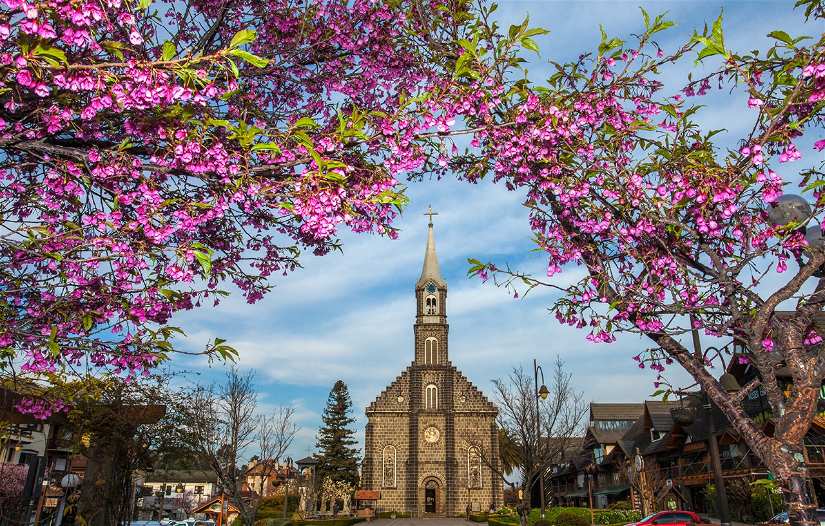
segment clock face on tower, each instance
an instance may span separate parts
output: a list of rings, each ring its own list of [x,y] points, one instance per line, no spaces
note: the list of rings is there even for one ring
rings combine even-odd
[[[427,284],[426,291],[431,294],[434,294],[436,291],[437,290],[435,284],[431,282]]]
[[[440,434],[438,429],[434,427],[427,427],[424,432],[424,436],[425,440],[429,443],[435,443],[439,440]]]

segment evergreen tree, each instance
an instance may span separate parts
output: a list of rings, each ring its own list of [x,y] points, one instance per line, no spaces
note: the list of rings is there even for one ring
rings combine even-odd
[[[358,483],[358,449],[353,447],[357,442],[354,437],[354,431],[348,427],[356,421],[350,417],[352,403],[346,384],[339,379],[334,385],[329,395],[322,419],[323,425],[317,436],[316,446],[319,451],[317,455],[318,462],[317,471],[319,484],[327,477],[334,481],[347,482],[355,487]]]

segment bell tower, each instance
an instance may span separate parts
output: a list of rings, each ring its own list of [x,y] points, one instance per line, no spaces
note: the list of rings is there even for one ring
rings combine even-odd
[[[425,215],[429,216],[428,235],[421,275],[415,286],[416,306],[416,318],[414,327],[415,341],[415,364],[420,366],[443,365],[448,364],[448,328],[446,312],[447,286],[446,282],[441,275],[436,252],[432,217],[438,214],[430,207]]]

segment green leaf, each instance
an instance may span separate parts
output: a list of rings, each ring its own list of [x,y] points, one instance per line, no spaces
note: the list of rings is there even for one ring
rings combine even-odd
[[[151,6],[152,2],[152,0],[139,0],[138,4],[138,8],[141,10],[146,10]]]
[[[720,13],[719,17],[714,21],[712,28],[712,33],[711,37],[713,41],[721,50],[725,50],[723,35],[723,30],[722,26],[723,20],[723,15]]]
[[[529,37],[540,35],[545,35],[550,33],[550,31],[546,29],[542,28],[534,28],[527,30],[524,34],[524,36]]]
[[[790,46],[794,46],[794,41],[790,35],[787,32],[780,30],[769,32],[767,36],[783,42]]]
[[[247,29],[237,32],[233,37],[229,45],[231,49],[237,48],[242,45],[250,43],[254,41],[256,37],[256,31]]]
[[[238,49],[234,49],[230,51],[229,50],[229,54],[238,58],[239,58],[252,65],[259,68],[263,68],[269,64],[269,60],[255,55],[251,53],[244,50]]]
[[[522,46],[527,49],[533,51],[538,54],[540,50],[539,46],[536,43],[532,38],[525,36],[520,41]]]
[[[259,143],[252,146],[252,151],[274,151],[280,154],[281,150],[279,145],[275,143],[271,142],[265,143]]]
[[[61,49],[53,47],[45,47],[41,44],[38,44],[32,52],[33,55],[43,58],[52,65],[57,66],[68,63],[65,52]]]
[[[88,331],[92,328],[93,324],[93,320],[91,315],[87,313],[83,315],[82,319],[82,323],[84,330]]]
[[[649,15],[646,11],[645,9],[640,6],[639,9],[641,10],[643,17],[645,29],[648,30],[650,27],[650,19]]]
[[[171,41],[165,41],[162,47],[161,59],[164,61],[169,61],[177,54],[177,50],[175,44]]]
[[[823,186],[825,186],[825,180],[818,180],[811,183],[804,188],[803,192],[809,192],[809,191],[817,189]]]
[[[231,59],[227,58],[230,68],[231,72],[232,72],[236,79],[240,77],[240,73],[238,68],[235,62]]]
[[[105,40],[100,43],[105,50],[119,59],[124,61],[124,55],[122,51],[125,47],[124,43],[115,41]]]
[[[310,117],[302,117],[296,121],[293,125],[294,128],[317,128],[319,125]]]
[[[203,250],[191,250],[200,265],[203,273],[204,277],[210,277],[212,263],[211,258],[212,249],[206,248]]]

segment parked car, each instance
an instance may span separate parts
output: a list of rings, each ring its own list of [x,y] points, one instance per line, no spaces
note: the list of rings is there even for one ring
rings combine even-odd
[[[771,518],[767,521],[760,523],[761,526],[767,526],[787,524],[789,523],[789,513],[786,511],[777,514]],[[819,522],[820,526],[825,526],[825,509],[817,509],[815,513],[816,513],[816,518]]]
[[[687,524],[699,524],[704,521],[694,512],[681,510],[673,510],[671,511],[662,511],[654,513],[643,518],[639,521],[634,523],[630,523],[624,526],[643,526],[664,525]]]

